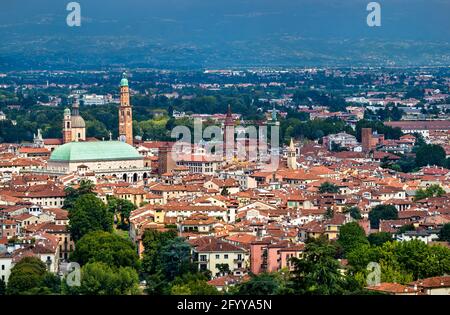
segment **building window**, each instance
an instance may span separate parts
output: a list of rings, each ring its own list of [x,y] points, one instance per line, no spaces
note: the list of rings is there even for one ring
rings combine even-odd
[[[2,270],[5,270],[5,265],[2,265]]]
[[[224,257],[224,259],[228,259],[228,254],[225,254]]]
[[[216,259],[219,259],[220,257],[219,253],[218,255],[217,253],[215,256]]]

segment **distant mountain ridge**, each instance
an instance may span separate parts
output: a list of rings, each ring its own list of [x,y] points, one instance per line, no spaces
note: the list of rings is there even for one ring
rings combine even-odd
[[[82,9],[82,26],[71,28],[66,25],[66,2],[58,0],[44,0],[36,1],[17,0],[5,3],[0,15],[0,69],[25,68],[23,69],[98,67],[115,65],[172,68],[271,66],[350,65],[440,65],[446,66],[450,64],[450,1],[440,0],[401,0],[379,1],[382,6],[382,26],[378,28],[369,28],[366,23],[368,0],[217,0],[213,1],[193,0],[129,0],[125,2],[116,0],[78,1]]]

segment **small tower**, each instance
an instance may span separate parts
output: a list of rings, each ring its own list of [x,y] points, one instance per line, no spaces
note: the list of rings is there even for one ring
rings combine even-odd
[[[84,120],[81,116],[79,110],[79,102],[78,98],[75,98],[74,101],[72,108],[71,121],[71,140],[69,141],[74,141],[76,142],[81,141],[85,141],[86,139],[86,125]]]
[[[173,146],[172,146],[168,144],[164,145],[159,148],[158,161],[158,174],[161,175],[165,173],[170,172],[176,167],[176,162],[173,157],[174,155],[174,150]]]
[[[361,140],[362,148],[363,152],[367,153],[368,152],[373,148],[372,145],[372,129],[370,128],[362,128],[361,131]]]
[[[71,120],[71,112],[69,108],[65,108],[64,112],[63,125],[63,143],[67,143],[72,141],[72,137]]]
[[[291,139],[287,154],[287,165],[289,169],[293,170],[297,170],[297,156],[296,151],[292,137]]]
[[[133,137],[132,114],[132,110],[130,102],[129,90],[128,81],[124,72],[123,77],[120,83],[120,96],[119,119],[119,139],[120,141],[128,143],[129,145],[133,145]]]

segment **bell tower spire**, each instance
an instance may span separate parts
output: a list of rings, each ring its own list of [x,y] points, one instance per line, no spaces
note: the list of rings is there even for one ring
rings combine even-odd
[[[297,165],[297,157],[296,150],[294,144],[293,139],[291,138],[287,153],[287,163],[288,169],[295,170],[298,168]]]
[[[119,140],[127,143],[133,146],[133,137],[132,114],[132,110],[130,102],[128,80],[124,72],[120,84],[120,96],[119,119]]]

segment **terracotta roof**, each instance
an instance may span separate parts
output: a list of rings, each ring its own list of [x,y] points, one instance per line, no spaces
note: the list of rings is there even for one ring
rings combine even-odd
[[[208,238],[208,240],[202,244],[199,245],[195,247],[195,250],[200,253],[201,252],[244,252],[244,249],[243,249],[228,242],[222,241],[215,238]]]
[[[396,283],[391,283],[383,282],[385,283],[381,283],[378,285],[366,287],[366,289],[373,291],[383,292],[390,293],[413,293],[418,291],[408,286]]]
[[[444,287],[449,288],[450,286],[450,276],[436,276],[438,277],[433,277],[424,279],[420,279],[416,281],[410,283],[410,285],[417,285],[418,287],[429,288],[437,288]]]

